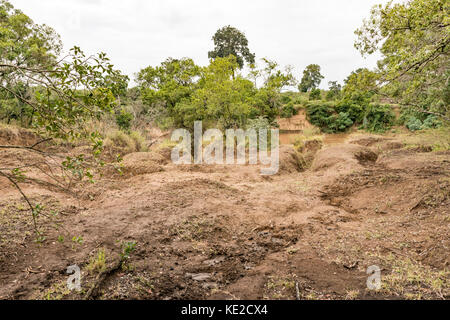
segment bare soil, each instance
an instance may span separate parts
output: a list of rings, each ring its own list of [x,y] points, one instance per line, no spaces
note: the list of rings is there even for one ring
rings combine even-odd
[[[38,222],[46,237],[36,242],[31,216],[21,196],[6,179],[0,179],[0,299],[351,299],[448,299],[450,295],[449,265],[450,229],[450,153],[408,148],[396,137],[357,134],[328,142],[316,155],[311,169],[295,168],[295,157],[288,148],[286,169],[274,176],[261,177],[258,166],[177,166],[168,161],[168,154],[152,152],[126,155],[122,175],[106,170],[94,185],[83,181],[69,192],[47,184],[44,172],[34,170],[28,174],[36,179],[20,184],[32,201],[45,207]],[[38,161],[40,156],[30,151],[0,150],[1,167]],[[67,267],[76,264],[82,269],[82,292],[67,290]],[[366,269],[374,264],[381,268],[382,286],[379,290],[368,290]],[[123,263],[123,247],[128,242],[136,242],[135,249]],[[0,135],[1,144],[14,143],[11,138]]]

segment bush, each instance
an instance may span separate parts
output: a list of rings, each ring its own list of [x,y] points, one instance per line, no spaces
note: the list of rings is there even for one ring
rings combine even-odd
[[[297,111],[291,103],[290,104],[283,106],[282,110],[281,111],[281,117],[284,118],[290,118],[297,113]]]
[[[364,118],[364,107],[361,105],[357,103],[350,101],[342,100],[344,101],[339,102],[337,106],[336,107],[336,111],[339,113],[346,113],[351,120],[355,123],[362,123],[362,122]]]
[[[337,113],[335,108],[331,104],[327,103],[310,103],[306,109],[308,120],[314,125],[322,129],[322,131],[330,133],[336,132],[340,132],[344,131],[353,125],[354,122],[351,118],[348,113],[344,112]]]
[[[329,120],[329,129],[334,132],[342,132],[353,125],[353,120],[349,117],[349,113],[341,112],[337,115],[332,115]]]
[[[365,110],[362,128],[369,131],[374,132],[383,132],[390,128],[395,122],[395,115],[391,109],[390,105],[383,105],[371,104]]]
[[[138,132],[133,131],[128,134],[122,131],[115,129],[117,130],[110,130],[106,133],[104,141],[104,148],[107,153],[114,154],[119,153],[123,155],[135,152],[147,151],[147,147],[145,139],[142,135]]]
[[[420,118],[413,116],[409,116],[405,122],[404,120],[404,125],[411,131],[415,131],[427,129],[438,128],[442,125],[442,123],[437,117],[433,115],[429,115],[422,122]]]
[[[116,122],[119,128],[124,131],[129,131],[131,127],[131,124],[133,120],[133,115],[123,109],[122,109],[119,114],[116,115]]]
[[[438,117],[433,115],[429,115],[423,122],[422,129],[425,129],[438,128],[442,126],[442,122]]]
[[[307,116],[310,123],[322,129],[327,129],[329,125],[329,118],[333,115],[334,111],[334,110],[329,104],[323,103],[309,103],[306,109]]]
[[[411,116],[405,124],[407,128],[411,131],[414,131],[421,130],[423,124],[421,120],[416,118],[413,116]]]
[[[287,95],[285,95],[285,94],[281,96],[281,103],[285,105],[290,103],[291,101],[291,97]]]
[[[310,93],[309,98],[310,101],[315,100],[320,100],[321,98],[321,90],[316,88],[314,89],[312,89]]]

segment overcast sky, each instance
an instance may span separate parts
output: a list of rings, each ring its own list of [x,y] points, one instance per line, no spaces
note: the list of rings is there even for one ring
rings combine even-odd
[[[355,38],[354,30],[360,26],[363,19],[369,16],[370,8],[377,3],[386,3],[387,0],[235,0],[210,1],[202,0],[54,0],[11,0],[14,6],[22,10],[37,23],[45,23],[52,27],[60,34],[66,50],[75,45],[79,46],[87,53],[92,54],[102,51],[107,53],[115,66],[131,77],[142,68],[151,65],[157,65],[168,57],[178,58],[191,57],[197,64],[204,65],[208,63],[207,52],[213,49],[212,37],[217,29],[226,25],[232,25],[245,33],[249,41],[250,50],[255,53],[258,59],[265,57],[277,61],[281,66],[292,65],[297,78],[301,79],[301,74],[306,65],[317,62],[322,68],[322,74],[326,77],[320,86],[326,89],[328,81],[335,80],[342,82],[350,72],[360,67],[374,67],[378,56],[363,59],[353,46]]]

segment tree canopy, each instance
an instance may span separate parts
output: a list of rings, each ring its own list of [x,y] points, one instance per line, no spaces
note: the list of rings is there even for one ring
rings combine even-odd
[[[299,91],[303,92],[307,92],[318,87],[324,77],[320,74],[321,69],[319,65],[315,64],[309,64],[303,72],[303,76],[299,85]]]
[[[450,3],[445,0],[412,0],[407,2],[393,4],[392,1],[385,5],[378,5],[372,8],[370,18],[364,21],[363,26],[356,31],[358,38],[354,46],[364,55],[371,54],[379,49],[383,57],[378,64],[379,71],[381,75],[379,86],[384,88],[382,93],[396,99],[401,103],[417,108],[424,112],[436,114],[449,119],[450,106],[449,59],[450,29]]]
[[[208,57],[213,59],[217,57],[221,57],[224,58],[230,55],[235,56],[239,68],[243,67],[245,62],[252,65],[255,61],[255,54],[251,53],[248,46],[248,41],[246,37],[242,32],[235,28],[230,26],[225,26],[217,31],[213,37],[214,45],[214,49],[208,53]]]

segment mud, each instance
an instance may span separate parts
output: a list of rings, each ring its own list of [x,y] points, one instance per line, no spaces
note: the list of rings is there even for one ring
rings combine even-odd
[[[30,215],[21,197],[5,179],[0,179],[0,235],[0,299],[78,299],[87,297],[91,299],[334,299],[449,298],[448,264],[450,200],[450,155],[399,148],[378,148],[378,138],[352,143],[343,142],[329,143],[315,156],[313,167],[307,171],[299,168],[292,149],[282,149],[282,172],[277,176],[261,177],[257,166],[176,166],[167,161],[167,154],[135,153],[124,157],[123,175],[109,174],[97,179],[96,184],[80,183],[69,193],[30,181],[20,185],[33,202],[42,204],[43,210],[38,222],[45,234],[45,240],[36,242]],[[101,249],[105,256],[104,267],[115,266],[123,255],[126,243],[137,243],[124,263],[99,277],[99,271],[92,267]],[[66,267],[75,264],[82,269],[82,292],[70,292],[66,286]],[[384,285],[379,291],[368,291],[366,268],[378,264],[382,270]],[[13,154],[1,152],[1,162],[9,165],[36,160],[36,155],[28,153]],[[43,173],[35,172],[35,177],[44,179]],[[414,281],[407,277],[413,271]]]

